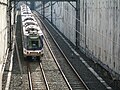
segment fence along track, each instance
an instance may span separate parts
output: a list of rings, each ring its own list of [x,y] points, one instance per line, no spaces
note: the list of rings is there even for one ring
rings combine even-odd
[[[65,63],[66,64],[70,65],[66,67],[70,67],[68,68],[71,69],[69,68],[73,69],[71,70],[71,74],[70,73],[66,73],[68,72],[70,72],[70,71],[68,71],[68,69],[62,71],[66,72],[65,75],[66,75],[67,78],[72,88],[72,89],[77,90],[77,89],[82,90],[89,90],[89,89],[81,78],[76,71],[67,58],[64,53],[61,49],[57,43],[48,29],[40,18],[40,17],[37,16],[37,14],[35,14],[39,19],[42,23],[45,28],[54,42],[56,44],[54,45],[50,45],[54,47],[56,45],[59,50],[59,53],[61,53],[61,57],[63,57],[65,59],[66,63],[65,62],[60,65],[64,64],[63,66],[62,70],[63,69],[65,69],[64,66],[65,65],[66,66]],[[75,77],[77,78],[73,80],[73,77],[70,76],[75,75],[74,79]],[[55,48],[53,51],[54,52],[56,50]],[[72,81],[77,81],[75,82]],[[44,32],[44,34],[45,34],[45,33]],[[47,35],[46,34],[46,36],[47,36]],[[54,54],[55,54],[56,53],[54,53]]]

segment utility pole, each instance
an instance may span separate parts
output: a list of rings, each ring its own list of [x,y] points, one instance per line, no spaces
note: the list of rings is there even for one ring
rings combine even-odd
[[[86,44],[87,38],[87,32],[86,34],[87,26],[87,1],[85,0],[85,55],[87,51],[87,42]]]
[[[45,19],[45,1],[43,1],[43,19]]]
[[[80,20],[79,22],[80,18],[80,0],[76,0],[76,48],[79,48],[80,44]]]
[[[14,26],[16,22],[15,21],[16,17],[15,19],[16,15],[16,9],[15,11],[16,5],[16,1],[14,1]]]
[[[9,4],[8,8],[9,12],[8,10],[9,14],[9,30],[10,28],[9,37],[10,37],[9,48],[10,52],[12,49],[12,35],[10,34],[12,34],[11,21],[11,11],[12,7],[11,4],[11,0],[9,0]]]
[[[53,12],[52,0],[51,3],[51,23],[53,23],[53,15],[52,10]]]

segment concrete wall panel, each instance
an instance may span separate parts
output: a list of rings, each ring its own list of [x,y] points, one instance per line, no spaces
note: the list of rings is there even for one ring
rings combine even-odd
[[[0,4],[0,43],[1,41],[0,48],[1,46],[0,51],[1,51],[0,54],[0,67],[2,66],[5,55],[7,48],[7,28],[8,30],[7,23],[7,6],[2,4]],[[0,2],[7,4],[7,0],[1,0]],[[0,69],[1,71],[1,68]]]
[[[3,64],[5,60],[5,58],[7,51],[7,29],[8,31],[7,22],[7,5],[4,5],[7,4],[7,0],[0,0],[1,4],[0,2],[0,72],[1,70],[0,75],[0,90],[2,89],[2,76],[3,72],[2,74]],[[4,4],[2,4],[3,2]]]

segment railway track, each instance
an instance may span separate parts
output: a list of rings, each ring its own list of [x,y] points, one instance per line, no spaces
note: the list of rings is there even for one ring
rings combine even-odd
[[[64,53],[59,46],[55,40],[52,35],[49,31],[48,29],[42,21],[40,17],[37,13],[35,13],[36,17],[40,20],[40,22],[38,20],[39,24],[41,22],[43,24],[39,26],[43,26],[42,25],[45,26],[41,28],[43,28],[43,32],[45,36],[46,39],[48,39],[46,40],[50,42],[48,42],[49,48],[50,48],[52,53],[54,54],[57,59],[57,60],[54,61],[57,63],[59,63],[60,66],[68,81],[70,85],[73,90],[89,90],[89,89],[81,78],[76,71],[67,58]]]
[[[17,44],[19,45],[18,48],[17,48],[20,54],[20,61],[22,65],[22,67],[19,67],[23,70],[22,77],[22,81],[23,83],[21,89],[22,87],[22,90],[41,90],[39,89],[46,90],[50,90],[48,89],[47,89],[45,80],[44,79],[43,73],[45,72],[42,72],[42,67],[40,66],[40,62],[36,61],[32,62],[29,62],[32,60],[27,59],[29,60],[24,60],[23,55],[22,46],[22,42],[21,37],[22,39],[21,34],[21,27],[18,26],[21,26],[20,12],[19,11],[18,22],[20,22],[16,24],[18,24],[17,27],[17,31],[16,33],[18,37],[16,37],[17,39]],[[19,68],[14,69],[17,71],[17,69],[20,73]],[[19,90],[20,90],[19,87],[16,89],[15,87],[15,90]],[[15,65],[18,66],[18,65],[17,61]],[[15,82],[17,83],[20,81],[16,82],[18,81]],[[14,82],[13,84],[15,84]],[[13,90],[12,88],[11,90]]]
[[[26,64],[27,68],[28,79],[29,85],[29,90],[39,90],[40,89],[45,90],[49,90],[48,83],[45,76],[44,72],[42,68],[42,66],[40,62],[31,62],[27,61],[26,63],[28,64]]]
[[[47,37],[43,37],[45,38],[44,41],[44,54],[42,58],[41,59],[42,62],[41,63],[36,61],[32,62],[28,62],[27,61],[28,65],[24,63],[26,63],[26,61],[22,60],[24,70],[23,68],[23,77],[24,75],[23,80],[24,78],[23,82],[23,86],[25,90],[37,90],[35,89],[40,90],[38,89],[47,90],[57,90],[55,89],[62,90],[78,90],[76,89],[82,90],[86,90],[88,89],[81,88],[82,86],[79,87],[79,83],[80,85],[82,84],[80,83],[79,82],[78,78],[75,79],[74,73],[72,69],[68,68],[69,64],[68,63],[68,66],[66,62],[63,62],[65,59],[62,54],[61,55],[58,49],[54,43],[52,44],[54,45],[50,44],[51,40],[49,43],[48,37],[49,39],[50,37],[46,32]],[[56,62],[58,61],[62,61],[61,64],[63,64],[63,66],[59,66],[60,62]],[[42,72],[43,70],[44,74]]]
[[[22,64],[23,73],[23,77],[22,80],[23,78],[22,82],[23,80],[23,85],[22,89],[27,90],[72,90],[70,89],[69,89],[64,80],[59,69],[54,61],[54,59],[49,50],[47,45],[46,44],[44,40],[43,44],[44,42],[44,48],[43,48],[45,53],[44,54],[40,61],[42,61],[41,63],[37,61],[30,62],[32,61],[28,59],[31,59],[29,58],[26,60],[23,59],[23,55],[21,53],[21,57],[20,59],[22,60],[20,60]],[[19,46],[19,51],[23,51],[21,50],[22,46],[21,49]],[[22,40],[17,40],[20,41],[21,41]],[[19,33],[18,35],[20,35]],[[20,39],[19,37],[18,39]],[[22,42],[18,42],[20,43]]]
[[[48,52],[46,53],[45,53],[43,57],[42,56],[40,61],[42,61],[41,63],[39,62],[28,62],[30,60],[27,60],[27,65],[26,64],[27,68],[28,75],[29,89],[32,90],[36,90],[34,89],[40,90],[38,89],[47,90],[57,90],[55,89],[64,90],[72,90],[72,89],[68,82],[67,83],[67,79],[64,76],[63,72],[61,70],[60,72],[60,67],[57,65],[56,64],[54,61],[55,57],[51,54],[53,53],[51,52],[46,40],[45,39],[44,47],[45,45],[44,50],[44,52]],[[41,78],[41,75],[43,79],[41,79],[39,81],[39,77]],[[40,82],[44,83],[44,86],[43,84],[41,85]],[[41,86],[44,87],[45,88],[41,88]],[[39,65],[39,69],[38,67]],[[66,80],[66,84],[65,82]]]
[[[52,82],[50,80],[51,79],[52,79],[55,80],[53,81],[58,83],[58,86],[56,83],[57,88],[50,88],[50,89],[53,90],[54,89],[54,90],[58,88],[59,89],[60,88],[64,90],[72,90],[72,89],[66,77],[65,76],[65,75],[62,70],[57,61],[56,58],[53,53],[48,42],[48,41],[44,35],[44,38],[46,45],[45,44],[46,50],[43,51],[48,53],[45,53],[44,57],[42,58],[45,58],[41,61],[45,64],[43,66],[47,65],[50,66],[46,68],[48,69],[45,68],[47,77],[50,78],[50,79],[49,79],[48,78],[49,82]],[[54,64],[53,65],[51,68],[50,64]],[[61,78],[65,81],[60,80]],[[50,87],[52,86],[49,84]],[[49,74],[52,73],[51,75]],[[62,74],[62,78],[61,76]]]

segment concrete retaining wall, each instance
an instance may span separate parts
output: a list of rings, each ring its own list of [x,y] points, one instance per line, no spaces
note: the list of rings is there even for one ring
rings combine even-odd
[[[119,28],[120,30],[120,0],[80,0],[80,33],[79,31],[80,37],[80,46],[81,50],[85,53],[85,50],[88,56],[91,57],[98,62],[104,67],[110,71],[111,72],[115,71],[116,72],[120,74],[120,32]],[[53,6],[53,12],[52,10],[53,18],[53,22],[64,35],[75,45],[76,35],[76,12],[74,8],[75,6],[75,2],[70,2],[73,4],[71,5],[67,2],[52,2],[52,3],[56,3]],[[51,2],[49,2],[45,5],[45,16],[50,20],[51,20]],[[37,2],[36,5],[36,10],[38,10],[42,15],[42,10],[39,8],[42,8],[40,3]],[[73,5],[74,7],[71,6]]]

